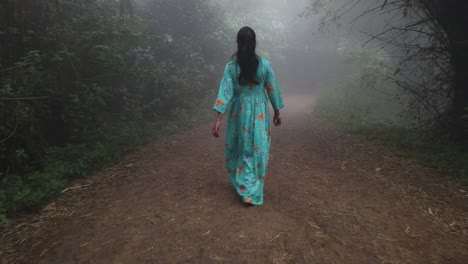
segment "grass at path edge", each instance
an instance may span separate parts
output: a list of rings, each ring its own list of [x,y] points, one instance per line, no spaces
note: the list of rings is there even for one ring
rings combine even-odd
[[[18,212],[38,209],[55,198],[75,179],[85,177],[97,169],[116,163],[123,157],[138,147],[160,138],[186,130],[198,124],[206,123],[213,114],[211,109],[194,109],[190,110],[176,110],[170,122],[163,124],[149,124],[141,125],[125,123],[113,124],[99,129],[88,143],[77,145],[69,145],[65,147],[49,149],[47,153],[47,164],[43,169],[24,176],[11,175],[4,178],[0,186],[0,222],[8,222],[8,218],[13,216]]]
[[[370,140],[376,140],[392,150],[407,157],[420,160],[427,166],[436,169],[439,173],[447,174],[462,182],[464,185],[468,186],[468,153],[463,152],[456,145],[444,142],[444,140],[436,138],[429,132],[424,132],[419,130],[406,128],[391,124],[375,123],[349,117],[344,113],[340,113],[322,109],[319,103],[314,111],[317,116],[332,122],[341,128],[353,134],[365,137]]]

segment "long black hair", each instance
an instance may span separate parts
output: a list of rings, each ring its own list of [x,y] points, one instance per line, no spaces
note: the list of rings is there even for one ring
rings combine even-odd
[[[255,31],[251,28],[246,26],[240,29],[238,33],[237,38],[238,50],[234,55],[237,59],[237,63],[240,67],[241,71],[238,80],[241,85],[246,85],[250,83],[258,84],[260,82],[256,79],[256,75],[259,64],[259,59],[255,52],[256,46],[256,36]]]

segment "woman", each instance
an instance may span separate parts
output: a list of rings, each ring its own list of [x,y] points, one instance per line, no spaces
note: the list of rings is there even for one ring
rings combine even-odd
[[[244,27],[239,32],[237,37],[238,51],[234,54],[233,59],[226,65],[218,96],[214,108],[218,114],[212,133],[215,137],[219,137],[221,120],[230,102],[231,105],[228,120],[225,151],[226,165],[230,180],[245,203],[255,205],[263,205],[263,190],[270,149],[270,116],[268,106],[268,97],[274,109],[273,123],[277,126],[281,125],[280,111],[284,106],[279,87],[272,69],[268,61],[256,55],[255,51],[256,45],[256,34],[250,27]]]

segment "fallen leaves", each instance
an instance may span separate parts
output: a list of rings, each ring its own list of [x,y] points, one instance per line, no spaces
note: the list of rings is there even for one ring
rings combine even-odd
[[[62,193],[64,193],[70,190],[82,189],[83,188],[90,186],[90,184],[86,184],[84,185],[80,185],[67,188],[62,191]]]
[[[434,215],[434,214],[429,206],[428,210],[430,215]]]
[[[45,207],[41,210],[45,212],[48,211],[55,211],[56,209],[56,203],[54,202],[51,203],[45,206]]]
[[[278,234],[278,235],[274,237],[274,238],[269,241],[270,243],[280,237],[281,234]]]
[[[313,228],[320,230],[320,227],[316,226],[318,225],[313,224],[309,221],[307,221],[310,227],[311,226]]]
[[[341,170],[343,171],[347,170],[346,169],[347,162],[345,161],[344,160],[341,164]]]

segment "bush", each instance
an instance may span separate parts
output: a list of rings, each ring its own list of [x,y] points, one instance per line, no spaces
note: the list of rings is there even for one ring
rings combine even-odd
[[[160,137],[185,129],[201,123],[205,123],[212,114],[210,108],[206,106],[206,110],[195,109],[189,110],[175,110],[172,116],[171,121],[165,124],[132,124],[122,123],[103,128],[86,143],[77,145],[68,145],[64,147],[57,147],[49,148],[46,155],[46,164],[44,169],[27,175],[10,175],[4,178],[0,190],[0,222],[6,220],[6,215],[25,209],[35,209],[59,194],[72,180],[82,177],[99,168],[113,163],[138,146]]]
[[[0,16],[0,120],[0,218],[24,208],[34,208],[55,195],[70,181],[106,164],[111,163],[154,134],[168,133],[169,129],[184,127],[196,121],[191,114],[197,111],[213,94],[219,74],[211,61],[207,63],[207,53],[222,51],[228,45],[220,40],[216,42],[208,35],[185,35],[180,32],[176,41],[166,41],[156,34],[160,24],[171,20],[174,16],[155,16],[150,11],[147,18],[135,16],[134,22],[130,23],[118,15],[118,2],[111,0],[98,1],[86,1],[78,5],[71,5],[67,2],[27,1],[24,6],[24,17],[21,21],[7,20]],[[209,23],[209,17],[198,13],[206,12],[202,7],[195,11],[190,9],[176,10],[188,17],[197,18],[197,23],[206,24],[208,30],[220,27],[219,23]],[[208,43],[212,46],[204,54],[200,52],[198,43]],[[171,1],[153,3],[158,7],[163,4],[170,9]],[[2,13],[17,12],[3,9],[14,5],[0,5]],[[6,47],[3,43],[13,44]]]
[[[317,100],[315,111],[318,115],[331,121],[343,128],[353,133],[364,136],[369,139],[376,140],[395,150],[423,161],[427,165],[457,178],[468,184],[468,153],[463,152],[460,148],[449,141],[448,136],[436,135],[433,129],[423,129],[416,127],[409,116],[405,114],[403,106],[391,101],[389,97],[380,92],[385,86],[382,79],[376,78],[367,78],[366,75],[373,74],[365,69],[361,75],[356,75],[341,86],[334,89],[324,90]],[[363,80],[373,80],[373,82],[363,83]],[[377,87],[378,91],[372,87]]]

